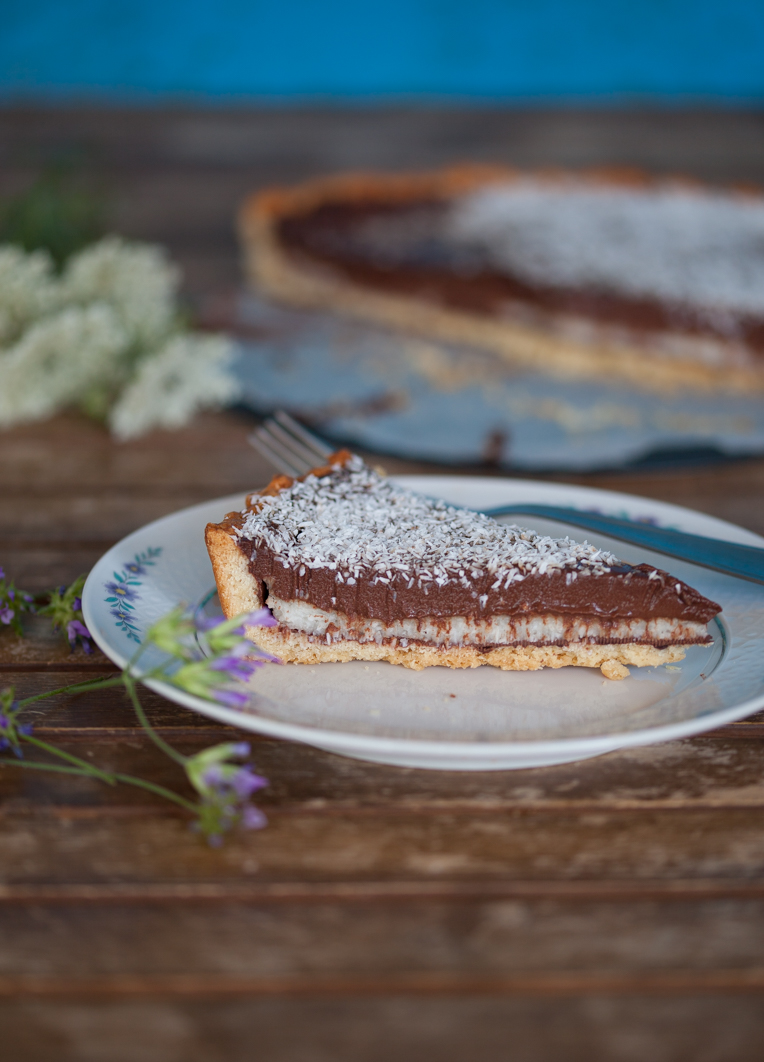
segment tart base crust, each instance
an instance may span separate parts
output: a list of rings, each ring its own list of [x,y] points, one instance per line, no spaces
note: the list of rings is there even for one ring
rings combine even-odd
[[[298,258],[284,250],[277,237],[279,219],[333,198],[402,201],[426,194],[441,197],[520,176],[516,170],[479,166],[461,166],[434,173],[403,176],[355,174],[315,180],[293,189],[279,189],[256,194],[244,204],[239,221],[248,276],[254,285],[282,300],[308,307],[328,308],[408,333],[482,348],[514,365],[566,376],[624,380],[642,390],[657,391],[688,389],[738,392],[764,389],[764,367],[726,363],[711,366],[689,357],[669,357],[646,345],[613,344],[606,329],[591,321],[592,343],[575,342],[546,329],[427,303],[419,298],[378,292],[348,280],[320,263]],[[591,179],[606,183],[648,186],[651,181],[634,173],[596,171]]]
[[[608,679],[627,678],[629,666],[653,666],[680,661],[685,657],[685,647],[681,645],[660,648],[638,643],[616,644],[593,644],[573,643],[563,646],[502,646],[491,648],[409,645],[366,643],[348,640],[327,645],[301,632],[279,627],[274,628],[248,627],[246,633],[252,642],[285,662],[309,664],[357,660],[386,661],[416,670],[432,666],[471,668],[487,665],[505,670],[528,671],[547,667],[558,668],[568,666],[599,667]],[[223,611],[228,618],[261,608],[264,603],[260,586],[250,573],[247,559],[231,536],[237,514],[231,514],[228,523],[207,525],[206,539]]]

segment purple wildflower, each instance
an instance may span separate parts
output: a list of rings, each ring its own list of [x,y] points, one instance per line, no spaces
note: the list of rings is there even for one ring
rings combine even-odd
[[[207,791],[205,801],[210,811],[214,810],[218,817],[218,823],[224,829],[228,829],[237,819],[247,828],[260,828],[266,824],[266,817],[260,810],[247,803],[252,794],[266,787],[269,783],[263,776],[256,774],[247,764],[240,767],[212,765],[203,773],[202,778]]]
[[[224,705],[236,709],[242,709],[246,707],[250,699],[247,694],[234,690],[218,688],[211,691],[215,700]]]
[[[228,655],[233,657],[240,658],[245,657],[253,652],[259,651],[246,639],[242,639],[228,649]]]
[[[70,646],[74,649],[79,637],[83,650],[89,655],[92,651],[92,636],[85,624],[79,620],[75,619],[67,622],[67,635]]]
[[[124,569],[134,576],[145,574],[146,570],[145,566],[136,561],[125,563],[124,565]]]
[[[211,670],[224,672],[230,680],[237,680],[246,682],[253,673],[265,663],[262,659],[242,658],[237,655],[231,654],[215,659],[209,665]]]
[[[186,768],[189,779],[201,797],[197,827],[208,839],[211,844],[218,845],[224,833],[237,825],[250,829],[260,828],[267,823],[264,814],[248,802],[251,796],[268,785],[267,779],[256,773],[250,765],[232,763],[231,760],[244,758],[250,755],[250,745],[245,742],[223,744],[206,750],[189,759]]]
[[[6,581],[4,570],[0,567],[0,625],[10,626],[19,634],[23,633],[21,621],[24,614],[34,612],[32,596],[16,588],[12,581]]]
[[[228,619],[208,618],[198,608],[192,613],[184,611],[182,607],[150,629],[146,637],[165,652],[187,662],[167,675],[174,684],[198,696],[208,698],[235,709],[247,707],[251,695],[239,685],[246,684],[254,673],[266,661],[282,662],[275,657],[260,650],[245,638],[242,620],[273,625],[275,621],[267,608]]]
[[[80,621],[75,619],[69,622],[67,626],[67,632],[70,641],[73,641],[78,635],[85,638],[90,638],[92,637],[87,627]]]
[[[240,799],[245,800],[254,793],[268,786],[268,780],[264,777],[255,773],[251,768],[245,765],[241,767],[231,779],[231,784],[237,795]]]
[[[253,805],[249,805],[243,809],[241,818],[242,826],[246,829],[259,829],[264,828],[267,824],[267,819],[264,813],[258,808]]]
[[[237,658],[246,657],[248,663],[252,664],[254,671],[265,662],[283,663],[279,658],[263,650],[259,647],[254,645],[243,637],[238,643],[228,650],[228,656]]]
[[[258,659],[264,662],[269,662],[277,664],[282,664],[283,662],[280,658],[263,650],[258,647],[257,650]]]
[[[244,635],[246,627],[253,626],[271,627],[277,625],[277,621],[268,607],[264,607],[245,615],[241,618],[241,626],[236,629],[236,633]]]
[[[0,752],[10,748],[18,758],[23,758],[23,753],[20,742],[20,736],[29,736],[32,732],[32,724],[21,724],[17,722],[20,709],[17,701],[13,700],[13,691],[9,689],[0,692],[0,702],[2,706],[0,713]]]
[[[221,768],[218,764],[214,764],[202,772],[201,778],[205,785],[215,788],[220,785],[224,778],[224,774]]]
[[[283,663],[279,658],[265,651],[246,640],[242,640],[228,650],[225,656],[217,659],[227,661],[222,667],[217,668],[215,663],[210,666],[220,670],[227,670],[234,667],[233,661],[237,661],[248,669],[247,676],[254,672],[266,662]]]
[[[83,621],[81,609],[82,604],[81,597],[85,576],[80,576],[68,587],[61,587],[50,595],[49,602],[39,610],[39,614],[46,615],[50,618],[54,630],[61,630],[66,636],[73,650],[79,642],[86,653],[92,652],[91,635]],[[122,620],[124,616],[120,615],[118,619]]]

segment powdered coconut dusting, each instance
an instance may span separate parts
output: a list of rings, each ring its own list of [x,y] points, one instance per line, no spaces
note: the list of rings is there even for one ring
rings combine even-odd
[[[764,315],[764,198],[722,192],[691,190],[668,183],[644,190],[599,186],[577,179],[551,182],[529,179],[491,185],[457,199],[447,216],[447,233],[457,246],[470,247],[499,268],[538,284],[579,288],[593,288],[634,297],[649,297],[714,313]]]
[[[336,465],[330,474],[319,478],[312,475],[272,496],[259,497],[257,511],[244,511],[244,523],[236,536],[268,547],[285,568],[327,569],[337,571],[337,580],[353,584],[361,574],[375,573],[373,581],[384,583],[406,577],[411,586],[461,584],[488,574],[495,577],[492,589],[506,587],[531,575],[565,571],[568,579],[605,573],[620,562],[610,553],[567,538],[554,539],[520,527],[503,525],[482,514],[425,497],[396,485],[369,468],[355,455],[345,465]]]

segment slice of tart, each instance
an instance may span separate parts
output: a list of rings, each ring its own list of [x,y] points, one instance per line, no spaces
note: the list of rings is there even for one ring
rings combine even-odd
[[[285,300],[335,310],[441,340],[484,348],[519,366],[539,371],[626,381],[641,388],[708,388],[744,391],[764,388],[764,195],[651,179],[632,173],[521,173],[500,168],[464,167],[419,175],[346,175],[260,193],[245,204],[240,219],[250,277],[263,290]]]
[[[227,617],[269,606],[278,624],[271,628],[250,628],[251,640],[286,662],[382,660],[416,669],[437,665],[464,668],[488,664],[508,671],[570,666],[600,667],[609,678],[626,677],[627,665],[652,666],[682,660],[687,645],[711,643],[706,626],[721,608],[670,574],[645,564],[630,566],[589,544],[543,536],[524,528],[504,525],[482,514],[421,496],[386,479],[345,450],[302,479],[277,476],[265,489],[248,496],[246,508],[206,527],[206,539],[222,607]]]

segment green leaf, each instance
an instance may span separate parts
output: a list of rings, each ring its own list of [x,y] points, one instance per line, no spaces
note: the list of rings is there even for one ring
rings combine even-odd
[[[0,243],[11,243],[30,251],[41,249],[48,250],[59,270],[71,255],[105,233],[105,202],[103,194],[87,188],[72,166],[60,163],[46,168],[40,176],[29,188],[7,201],[0,209]]]

